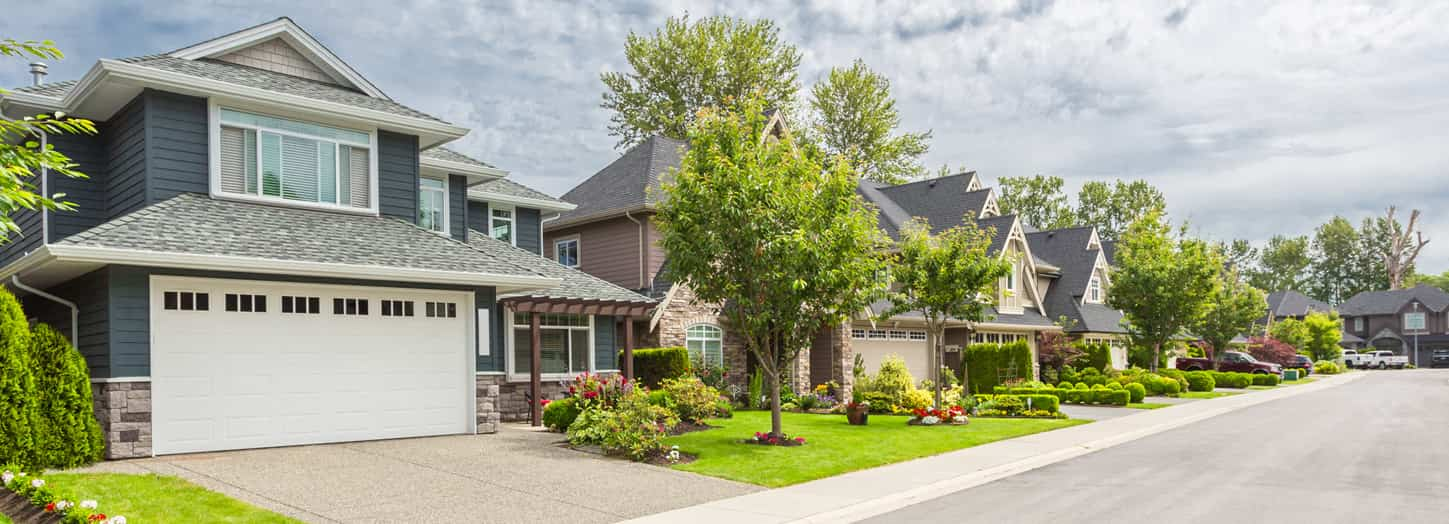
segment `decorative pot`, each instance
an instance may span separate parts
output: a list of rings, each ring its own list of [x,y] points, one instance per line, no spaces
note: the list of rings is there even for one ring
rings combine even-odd
[[[847,407],[846,412],[848,423],[851,425],[868,425],[869,406],[863,405],[859,405],[860,406]]]

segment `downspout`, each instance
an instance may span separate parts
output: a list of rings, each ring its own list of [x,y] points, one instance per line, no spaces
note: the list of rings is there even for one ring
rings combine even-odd
[[[645,276],[646,272],[645,255],[645,246],[646,238],[644,224],[631,216],[631,211],[625,210],[624,217],[639,226],[639,231],[638,260],[640,289],[648,287]]]
[[[21,281],[17,275],[12,275],[11,280],[12,284],[17,288],[47,299],[61,304],[67,307],[71,310],[71,324],[70,337],[72,346],[79,349],[78,342],[78,323],[79,309],[76,303],[27,285]]]

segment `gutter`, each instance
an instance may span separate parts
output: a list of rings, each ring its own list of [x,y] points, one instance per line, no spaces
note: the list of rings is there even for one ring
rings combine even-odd
[[[69,308],[71,312],[71,319],[70,340],[72,347],[79,349],[78,342],[78,322],[79,310],[77,304],[41,290],[27,285],[22,282],[18,275],[11,275],[11,283],[17,288],[32,293],[36,295],[61,304]]]

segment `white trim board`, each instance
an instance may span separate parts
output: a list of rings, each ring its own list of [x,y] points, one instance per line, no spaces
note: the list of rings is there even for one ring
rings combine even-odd
[[[214,58],[264,42],[273,38],[280,38],[324,72],[344,86],[356,88],[375,98],[390,99],[387,95],[342,60],[290,19],[283,17],[276,20],[196,44],[171,52],[169,56],[186,59]]]

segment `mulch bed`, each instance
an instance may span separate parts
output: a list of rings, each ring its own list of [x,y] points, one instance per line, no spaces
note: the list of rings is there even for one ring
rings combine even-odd
[[[57,524],[61,522],[60,515],[52,513],[46,513],[43,508],[32,505],[28,499],[24,497],[4,489],[0,489],[0,512],[17,524]]]
[[[716,429],[716,427],[707,424],[686,422],[681,421],[672,428],[667,434],[671,436],[676,436],[694,432],[712,429]]]

